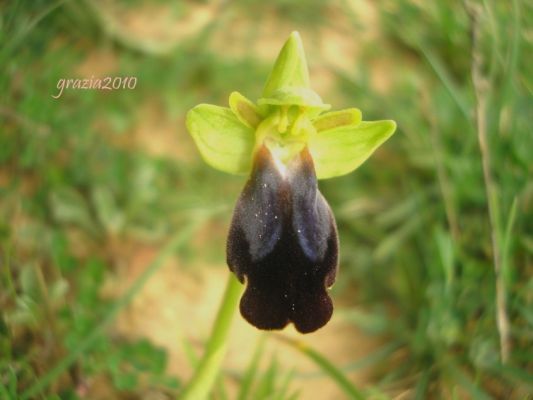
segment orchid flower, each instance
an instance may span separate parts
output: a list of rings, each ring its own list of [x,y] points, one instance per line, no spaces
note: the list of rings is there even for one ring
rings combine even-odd
[[[392,135],[396,127],[394,120],[362,121],[361,112],[355,108],[329,112],[330,105],[323,103],[319,95],[310,88],[308,69],[302,43],[298,32],[293,32],[281,50],[259,100],[255,104],[236,91],[230,94],[229,108],[206,104],[199,104],[187,113],[186,125],[204,160],[212,167],[231,174],[250,174],[249,178],[237,202],[227,240],[227,262],[230,269],[247,286],[240,303],[240,310],[243,317],[259,329],[282,329],[291,321],[300,333],[312,332],[325,325],[331,317],[334,307],[327,291],[334,283],[338,267],[339,244],[335,219],[327,202],[318,189],[316,179],[326,179],[346,174],[357,168],[385,141]]]

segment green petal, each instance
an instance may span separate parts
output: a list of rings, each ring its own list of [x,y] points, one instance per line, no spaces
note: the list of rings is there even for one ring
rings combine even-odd
[[[318,94],[311,89],[300,87],[286,87],[277,90],[271,93],[270,97],[263,97],[258,100],[259,106],[266,105],[286,106],[295,105],[315,109],[319,111],[324,111],[330,108],[331,106],[322,102],[322,100]]]
[[[350,125],[358,125],[362,119],[362,115],[360,110],[356,108],[351,108],[338,111],[331,112],[323,114],[314,120],[313,124],[317,132],[319,132],[343,126]]]
[[[254,129],[258,126],[262,119],[258,109],[251,101],[238,92],[231,92],[229,99],[229,103],[230,107],[233,112],[241,122],[249,127]]]
[[[228,173],[237,174],[247,173],[251,170],[252,156],[255,138],[253,129],[241,123],[232,111],[228,108],[205,104],[200,104],[192,109],[187,113],[186,122],[187,128],[194,140],[204,160],[212,167]]]
[[[313,158],[318,179],[325,179],[343,175],[352,171],[362,164],[374,151],[378,147],[392,135],[396,128],[395,122],[390,120],[382,121],[364,121],[356,125],[344,126],[322,131],[310,137],[308,144],[309,150]]]
[[[286,87],[297,87],[310,88],[308,68],[303,46],[299,33],[294,30],[284,45],[277,58],[271,73],[264,88],[262,97],[271,97],[272,93],[279,89]]]

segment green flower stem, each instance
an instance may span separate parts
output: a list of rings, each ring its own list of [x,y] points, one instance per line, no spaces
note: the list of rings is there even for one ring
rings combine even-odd
[[[223,299],[219,309],[205,353],[197,368],[192,378],[179,398],[182,400],[203,400],[207,397],[215,381],[226,352],[228,334],[243,288],[243,286],[231,272],[230,272]]]

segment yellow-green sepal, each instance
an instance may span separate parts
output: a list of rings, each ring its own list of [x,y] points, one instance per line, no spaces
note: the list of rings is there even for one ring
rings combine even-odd
[[[253,149],[255,140],[254,129],[242,123],[232,111],[231,109],[207,104],[201,104],[188,111],[186,119],[186,125],[198,148],[203,159],[212,167],[231,174],[246,174],[251,170]]]
[[[309,88],[310,86],[308,69],[304,49],[299,33],[295,31],[291,33],[289,37],[280,51],[265,85],[262,95],[262,97],[267,98],[271,97],[276,90],[287,87],[296,87]]]
[[[319,95],[310,88],[308,68],[302,42],[298,32],[292,32],[278,55],[263,91],[262,96],[258,101],[259,109],[269,114],[274,109],[281,106],[297,106],[303,109],[309,118],[313,118],[331,107],[329,104],[324,104]]]
[[[381,121],[363,121],[357,124],[351,125],[345,125],[330,129],[320,131],[310,137],[308,143],[308,147],[313,159],[316,173],[318,179],[325,179],[340,176],[350,173],[358,167],[384,142],[393,134],[396,128],[396,122],[389,120]]]

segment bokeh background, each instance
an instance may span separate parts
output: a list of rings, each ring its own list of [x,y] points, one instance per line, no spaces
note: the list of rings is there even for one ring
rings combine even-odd
[[[347,399],[346,381],[369,399],[531,399],[533,391],[533,199],[532,5],[529,1],[301,0],[174,1],[117,0],[73,1],[0,1],[0,399],[177,399],[194,371],[210,333],[228,273],[223,252],[232,209],[246,179],[214,171],[203,163],[183,124],[186,111],[198,103],[226,104],[230,92],[237,89],[251,99],[257,99],[278,51],[291,31],[299,30],[306,49],[313,88],[335,109],[358,106],[366,120],[394,119],[398,125],[397,133],[354,173],[319,184],[337,218],[341,243],[340,274],[331,294],[337,307],[331,323],[316,333],[302,337],[291,328],[279,333],[260,333],[236,315],[228,343],[228,351],[210,399]],[[58,79],[137,76],[135,90],[66,90],[54,100]],[[348,381],[331,374],[331,366]]]

